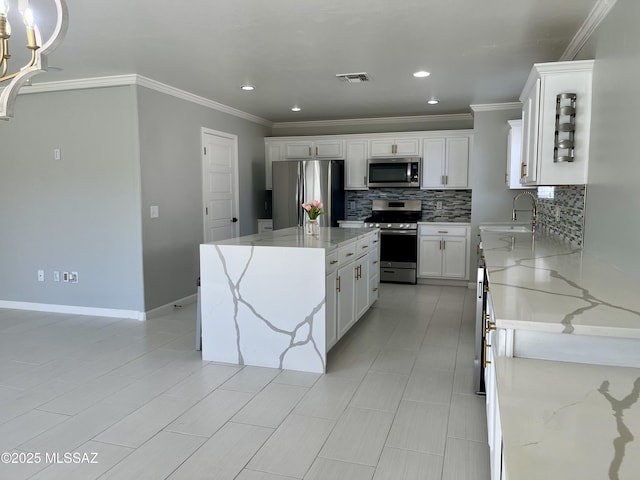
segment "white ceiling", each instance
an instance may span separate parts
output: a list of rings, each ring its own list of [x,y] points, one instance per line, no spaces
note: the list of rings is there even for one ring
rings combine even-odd
[[[414,115],[468,113],[470,104],[516,102],[533,62],[558,61],[598,0],[191,0],[186,2],[154,0],[67,0],[71,22],[64,42],[49,56],[49,64],[63,68],[34,78],[34,83],[135,73],[274,122]],[[336,73],[367,72],[373,80],[362,84],[349,84],[338,81]],[[422,68],[433,74],[425,79],[416,79],[411,74]],[[241,83],[255,84],[256,91],[248,93],[240,90]],[[425,101],[433,95],[442,101],[438,106],[428,106]],[[303,109],[296,114],[288,110],[295,103]]]

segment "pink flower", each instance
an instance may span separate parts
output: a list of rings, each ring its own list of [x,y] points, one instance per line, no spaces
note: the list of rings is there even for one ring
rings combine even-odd
[[[321,201],[316,200],[312,200],[300,205],[307,211],[309,219],[315,220],[321,215],[325,214],[325,212],[322,212],[323,205]]]

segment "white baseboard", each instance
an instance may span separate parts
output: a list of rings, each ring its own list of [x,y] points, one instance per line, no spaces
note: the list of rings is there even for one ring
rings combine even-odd
[[[417,284],[425,285],[448,286],[468,286],[467,280],[443,279],[435,279],[417,278]]]
[[[113,309],[106,308],[86,307],[68,305],[48,304],[28,302],[6,301],[0,299],[0,308],[37,311],[55,313],[59,313],[117,318],[123,318],[141,320],[145,320],[145,312],[133,310]]]
[[[180,308],[179,307],[193,303],[197,302],[197,294],[193,294],[148,311],[144,315],[146,319],[154,318],[168,314],[174,311],[176,307]]]

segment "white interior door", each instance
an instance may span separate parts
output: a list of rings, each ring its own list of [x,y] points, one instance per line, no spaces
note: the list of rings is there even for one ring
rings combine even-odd
[[[203,128],[202,133],[203,171],[204,234],[204,243],[222,240],[238,236],[239,231],[238,210],[238,170],[237,137],[232,135]]]

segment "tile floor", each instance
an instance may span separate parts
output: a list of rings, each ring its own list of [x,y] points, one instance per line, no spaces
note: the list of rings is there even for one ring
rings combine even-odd
[[[489,478],[488,454],[484,398],[474,395],[472,381],[474,292],[465,288],[382,284],[378,302],[329,354],[327,375],[201,362],[200,353],[193,350],[195,305],[190,305],[170,315],[143,322],[128,320],[8,310],[0,310],[0,452],[10,452],[9,459],[31,463],[16,464],[0,462],[0,479],[69,480],[111,479],[316,480],[484,480]]]

